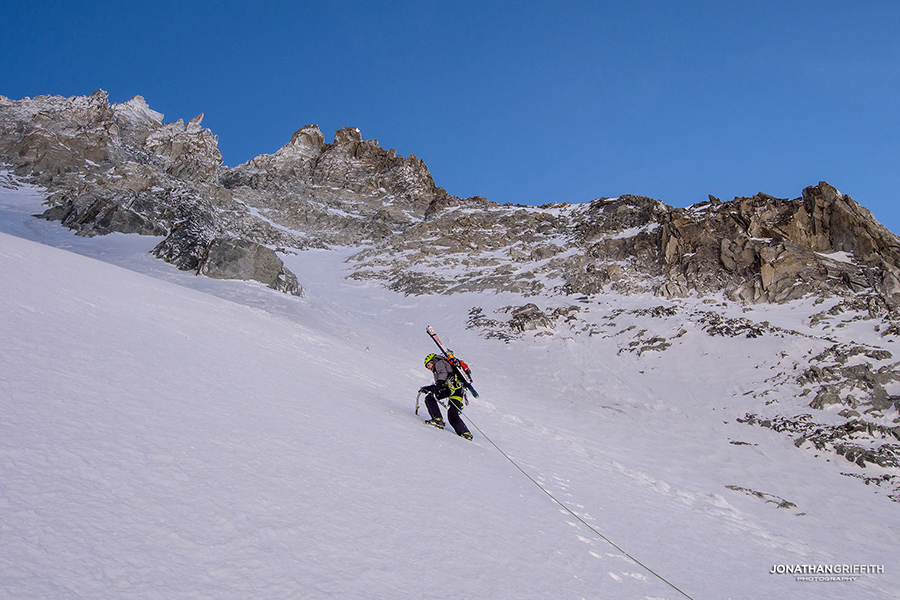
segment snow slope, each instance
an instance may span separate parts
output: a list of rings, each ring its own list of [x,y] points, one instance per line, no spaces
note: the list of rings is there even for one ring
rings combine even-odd
[[[305,288],[306,298],[291,298],[255,284],[193,277],[145,255],[156,239],[117,235],[87,240],[27,215],[38,211],[39,189],[0,189],[0,402],[0,598],[825,598],[893,598],[900,580],[895,555],[900,527],[897,505],[863,485],[770,429],[747,427],[734,419],[756,406],[743,392],[777,361],[785,342],[773,336],[739,343],[689,330],[668,352],[622,353],[614,336],[530,336],[507,345],[465,328],[472,306],[492,310],[523,299],[501,295],[402,297],[366,282],[343,280],[345,251],[311,251],[284,257]],[[421,358],[434,347],[423,331],[429,322],[472,367],[481,397],[466,410],[476,438],[472,443],[422,425],[424,409],[414,416],[415,390],[430,380]],[[769,573],[777,565],[881,565],[884,572],[857,576],[854,581],[797,581],[794,575]],[[646,306],[657,299],[608,297],[585,308],[583,316],[601,324],[616,308]],[[812,306],[760,307],[772,323],[800,323]],[[616,327],[667,327],[668,322],[632,314],[615,320]],[[786,508],[731,488],[748,488],[794,504]]]

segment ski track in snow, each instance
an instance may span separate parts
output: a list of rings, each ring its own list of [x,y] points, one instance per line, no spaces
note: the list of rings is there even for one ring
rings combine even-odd
[[[786,341],[764,338],[739,343],[740,356],[728,341],[690,331],[669,351],[619,354],[616,338],[527,338],[508,345],[465,328],[469,308],[525,303],[513,294],[401,297],[368,282],[342,280],[348,251],[310,251],[283,257],[307,291],[304,298],[288,297],[257,284],[194,277],[147,255],[159,239],[117,235],[86,239],[29,215],[40,211],[40,190],[22,186],[0,191],[0,322],[4,323],[0,359],[0,598],[682,598],[680,594],[593,533],[520,473],[473,427],[474,443],[420,425],[424,415],[413,416],[416,389],[430,380],[420,361],[434,346],[423,330],[428,323],[472,366],[480,397],[463,413],[546,491],[611,541],[694,598],[892,598],[899,582],[894,557],[900,525],[896,505],[771,430],[738,424],[734,418],[760,406],[741,387],[762,379],[757,364],[774,364]],[[776,564],[884,564],[886,572],[850,582],[804,582],[768,572]],[[725,486],[743,486],[789,500],[797,506],[783,510]],[[761,308],[772,323],[796,323],[801,306]],[[661,319],[623,315],[615,324],[622,332],[631,324],[653,331],[667,326]],[[622,307],[648,305],[647,298],[603,298]],[[599,302],[584,309],[597,320],[610,310]]]

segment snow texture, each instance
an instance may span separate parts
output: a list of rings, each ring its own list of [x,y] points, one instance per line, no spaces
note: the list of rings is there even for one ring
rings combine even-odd
[[[506,344],[465,327],[471,306],[493,310],[520,300],[511,294],[403,297],[369,282],[346,280],[345,251],[308,251],[283,257],[308,294],[293,298],[257,284],[196,277],[148,256],[158,239],[116,234],[88,240],[28,215],[40,212],[40,191],[7,181],[0,189],[0,401],[0,598],[266,598],[773,598],[894,598],[900,581],[896,552],[900,527],[898,505],[804,449],[774,431],[735,422],[752,407],[744,388],[785,349],[777,335],[744,342],[739,353],[733,340],[688,331],[669,352],[620,353],[614,337],[531,336]],[[472,368],[480,395],[466,410],[475,441],[424,426],[413,412],[416,389],[430,381],[421,359],[435,348],[423,330],[428,323]],[[879,565],[884,571],[859,575],[852,581],[798,581],[796,575],[769,572],[779,565]],[[764,307],[758,319],[795,327],[817,308],[798,303]],[[614,309],[647,306],[647,298],[610,296],[584,310],[599,322]],[[659,330],[661,320],[632,313],[634,325]],[[637,565],[596,531],[657,574]],[[524,476],[494,445],[531,476]],[[547,494],[592,526],[587,527]]]

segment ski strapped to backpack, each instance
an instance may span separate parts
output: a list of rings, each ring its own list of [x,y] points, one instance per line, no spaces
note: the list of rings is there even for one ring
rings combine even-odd
[[[478,394],[472,385],[472,380],[470,375],[459,360],[454,357],[452,353],[445,347],[431,326],[427,326],[426,331],[436,344],[445,358],[453,367],[455,372],[473,397],[477,398]]]

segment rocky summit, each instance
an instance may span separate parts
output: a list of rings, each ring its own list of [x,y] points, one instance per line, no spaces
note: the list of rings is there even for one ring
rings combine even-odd
[[[104,91],[84,97],[45,96],[13,100],[0,96],[0,168],[47,190],[43,218],[59,222],[85,237],[117,232],[159,237],[152,254],[182,269],[215,278],[253,280],[289,294],[302,295],[302,282],[283,264],[285,255],[311,249],[352,248],[346,276],[379,283],[401,294],[507,293],[524,299],[490,315],[476,305],[468,316],[468,327],[509,343],[525,335],[615,336],[627,353],[666,352],[687,328],[730,337],[787,336],[801,341],[811,335],[723,316],[712,307],[830,301],[808,326],[869,320],[882,339],[892,342],[900,333],[900,241],[856,201],[823,181],[806,188],[793,200],[762,194],[723,201],[713,197],[681,209],[655,199],[634,195],[536,207],[496,204],[482,197],[460,198],[437,186],[423,160],[384,149],[352,126],[336,131],[330,144],[316,125],[301,126],[281,149],[233,167],[224,167],[215,134],[202,126],[202,116],[169,124],[139,96],[121,104],[110,103]],[[770,405],[774,398],[792,410],[747,413],[744,422],[793,435],[796,444],[831,450],[860,465],[900,470],[900,418],[890,422],[900,403],[897,365],[887,349],[832,340],[823,332],[817,343],[830,345],[827,351],[809,349],[809,359],[785,361],[784,370],[752,393]],[[610,323],[591,322],[585,307],[602,295],[648,295],[656,305],[646,307],[667,333],[603,329],[636,316],[617,312]],[[678,309],[680,298],[709,303],[709,310]],[[875,484],[900,482],[900,473],[891,472]]]

